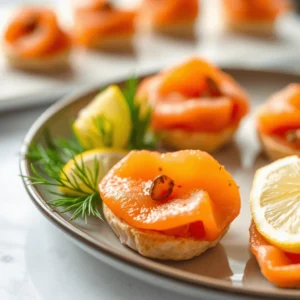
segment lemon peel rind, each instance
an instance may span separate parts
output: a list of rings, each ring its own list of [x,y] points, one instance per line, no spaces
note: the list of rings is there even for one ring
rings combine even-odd
[[[267,241],[281,249],[288,252],[300,253],[300,234],[294,234],[277,230],[270,224],[266,221],[265,214],[265,210],[260,204],[260,197],[262,193],[265,182],[270,172],[288,165],[298,162],[300,159],[299,157],[294,155],[295,156],[289,156],[278,160],[256,171],[255,178],[254,178],[252,190],[250,194],[250,209],[252,218],[258,230]],[[300,173],[299,176],[300,179]]]

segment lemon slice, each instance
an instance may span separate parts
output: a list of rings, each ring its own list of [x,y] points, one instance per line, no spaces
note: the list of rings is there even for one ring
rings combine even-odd
[[[83,152],[70,161],[64,166],[60,177],[65,186],[59,188],[61,192],[67,195],[81,196],[85,193],[91,194],[97,192],[98,188],[98,185],[101,180],[112,167],[128,153],[122,150],[118,150],[107,148],[103,148],[101,149],[95,149]]]
[[[290,156],[276,161],[260,169],[256,172],[250,197],[250,205],[252,217],[259,232],[271,243],[284,250],[289,252],[300,253],[300,158],[296,156]]]
[[[109,87],[95,97],[94,100],[81,110],[78,117],[73,124],[73,131],[84,148],[89,149],[105,147],[125,148],[128,143],[128,140],[130,136],[132,125],[130,111],[126,101],[119,87],[113,85]]]

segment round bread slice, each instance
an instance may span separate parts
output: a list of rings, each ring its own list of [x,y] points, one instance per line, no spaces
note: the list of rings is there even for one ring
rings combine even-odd
[[[274,26],[274,21],[265,20],[251,21],[243,20],[245,21],[235,21],[231,19],[231,18],[226,11],[226,9],[224,9],[222,17],[223,23],[224,28],[228,30],[228,31],[243,32],[250,34],[266,36],[271,35],[274,33],[275,25]]]
[[[54,72],[61,69],[69,66],[69,56],[70,50],[69,48],[49,56],[36,58],[23,58],[16,55],[13,52],[8,46],[4,46],[4,55],[8,63],[13,67],[21,69],[30,71],[45,72],[49,73]]]
[[[271,22],[266,22],[268,21],[262,22],[248,22],[244,21],[246,22],[235,23],[229,22],[231,23],[226,23],[228,29],[232,31],[245,32],[251,34],[261,35],[265,36],[272,35],[274,32],[274,24]]]
[[[118,52],[126,52],[130,50],[133,50],[133,45],[134,33],[130,33],[130,34],[109,36],[104,38],[102,37],[98,39],[95,40],[92,46],[92,48],[100,50],[104,50]]]
[[[189,149],[199,149],[211,153],[216,151],[226,144],[230,143],[236,130],[235,127],[229,127],[219,132],[190,132],[183,130],[178,129],[170,130],[163,130],[158,133],[161,142],[164,147],[178,150]]]
[[[138,252],[143,256],[161,260],[173,260],[178,261],[190,259],[203,253],[208,249],[217,245],[217,244],[225,234],[229,227],[225,229],[223,234],[215,241],[203,241],[191,238],[176,237],[163,234],[157,231],[136,229],[119,218],[103,203],[103,209],[104,215],[108,223],[123,244]]]
[[[275,160],[288,156],[295,155],[300,156],[300,150],[295,149],[286,145],[281,143],[274,138],[270,136],[259,133],[258,132],[258,136],[262,146],[264,152],[271,160]]]
[[[139,27],[140,31],[149,32],[159,33],[164,34],[177,35],[181,36],[185,35],[189,35],[194,32],[195,28],[195,22],[194,20],[188,21],[177,22],[173,24],[169,24],[163,25],[159,24],[155,24],[152,19],[148,15],[144,14],[139,17],[137,22]]]

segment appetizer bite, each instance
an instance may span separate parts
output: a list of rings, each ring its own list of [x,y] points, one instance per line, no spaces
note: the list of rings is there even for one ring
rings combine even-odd
[[[199,150],[187,150],[163,154],[144,150],[130,152],[127,156],[113,167],[103,179],[99,186],[105,218],[122,243],[135,250],[144,256],[157,259],[186,260],[199,255],[208,249],[215,246],[228,230],[230,223],[238,216],[240,209],[240,200],[239,189],[232,177],[215,159],[208,154]]]
[[[184,34],[188,33],[193,32],[194,25],[196,20],[198,16],[199,4],[199,0],[159,0],[161,1],[153,0],[144,0],[140,8],[139,15],[139,25],[145,29],[163,33]]]
[[[258,110],[256,119],[257,131],[264,151],[270,159],[274,160],[286,156],[295,154],[300,156],[300,84],[290,84],[284,89],[275,94],[264,104]]]
[[[4,34],[3,48],[6,59],[11,65],[19,68],[40,71],[53,71],[64,66],[68,65],[68,58],[71,47],[70,39],[64,31],[60,28],[55,14],[52,10],[45,8],[40,8],[33,7],[29,8],[23,8],[16,14],[9,24]]]
[[[251,33],[260,34],[272,34],[273,32],[275,23],[280,14],[286,10],[287,6],[287,0],[238,0],[240,1],[232,0],[223,0],[224,23],[227,28],[231,30],[240,31]]]
[[[164,71],[141,82],[137,95],[138,99],[146,100],[153,109],[152,116],[152,128],[158,135],[161,141],[164,146],[176,149],[199,149],[212,152],[231,141],[234,134],[238,127],[241,120],[248,112],[248,100],[246,95],[242,88],[228,75],[213,65],[199,58],[192,58],[186,62],[175,67]]]
[[[299,232],[300,228],[299,207],[300,192],[299,188],[300,174],[300,158],[296,156],[291,156],[276,161],[262,168],[257,171],[254,180],[250,198],[251,215],[253,220],[250,229],[250,249],[256,258],[261,269],[262,274],[271,282],[280,287],[286,287],[293,288],[300,287],[300,236]]]
[[[79,5],[75,8],[74,21],[74,37],[76,42],[80,45],[90,48],[98,48],[114,50],[122,50],[131,47],[133,38],[135,31],[135,19],[136,13],[133,11],[125,10],[114,6],[111,1],[99,0],[92,0]]]

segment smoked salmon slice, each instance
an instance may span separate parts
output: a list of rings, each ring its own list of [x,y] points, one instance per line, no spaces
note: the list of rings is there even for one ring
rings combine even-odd
[[[256,129],[265,153],[273,160],[287,156],[294,155],[300,155],[300,84],[293,83],[271,96],[258,110],[256,114]]]
[[[11,21],[4,34],[5,44],[13,54],[23,58],[32,58],[43,57],[57,54],[58,52],[68,50],[71,45],[70,40],[66,33],[61,30],[58,25],[55,13],[52,10],[44,8],[25,8],[21,9]]]
[[[110,8],[111,6],[110,1],[106,0],[86,0],[84,1],[80,0],[76,0],[78,1],[73,1],[74,3],[74,8],[76,13],[84,11],[98,11],[104,9]]]
[[[242,88],[229,76],[211,64],[199,58],[193,58],[188,61],[180,65],[147,79],[141,83],[138,93],[138,98],[146,98],[153,108],[153,112],[152,127],[156,130],[180,128],[189,131],[194,131],[217,132],[229,127],[237,127],[240,121],[248,113],[248,100],[246,95]]]
[[[112,168],[99,185],[102,200],[116,216],[133,227],[138,229],[159,231],[169,235],[192,237],[209,241],[216,240],[236,217],[240,210],[240,200],[239,189],[232,177],[214,158],[205,152],[198,150],[187,150],[169,153],[160,153],[143,150],[130,152],[125,158]],[[165,175],[172,179],[174,184],[171,194],[161,201],[153,200],[151,190],[155,177]]]
[[[257,126],[259,131],[265,134],[271,134],[282,133],[288,130],[293,129],[300,129],[300,84],[289,84],[286,88],[272,96],[259,110],[257,114]]]
[[[105,39],[114,38],[131,37],[135,31],[135,20],[136,12],[134,11],[125,10],[114,7],[106,1],[90,1],[91,6],[86,5],[78,8],[75,12],[75,22],[74,33],[75,41],[80,44],[89,47],[95,46]]]
[[[294,153],[298,155],[298,150],[300,147],[300,84],[290,84],[284,89],[274,95],[264,104],[258,109],[256,123],[258,134],[261,136],[262,140],[267,138],[272,140],[275,144],[274,148],[282,148],[282,155],[279,157],[290,155]],[[268,145],[264,146],[267,150]]]
[[[181,128],[190,131],[196,131],[200,128],[204,131],[218,131],[228,127],[232,120],[233,104],[231,100],[225,97],[226,98],[221,98],[211,101],[211,99],[204,99],[199,102],[199,100],[191,100],[187,102],[163,103],[157,106],[152,122],[152,126],[156,129],[162,129],[167,128],[171,129],[176,128]]]
[[[177,22],[192,22],[197,18],[198,14],[199,7],[198,0],[144,0],[141,7],[141,10],[151,15],[152,22],[158,25],[164,25],[173,24]]]
[[[276,285],[280,287],[291,288],[300,286],[300,254],[288,253],[272,245],[264,239],[264,238],[258,231],[253,221],[250,227],[250,247],[251,251],[256,258],[261,270],[262,274],[271,282]]]
[[[287,9],[288,5],[286,0],[238,0],[240,1],[232,0],[223,0],[225,9],[230,16],[230,18],[236,21],[274,21],[280,13],[284,12]]]

